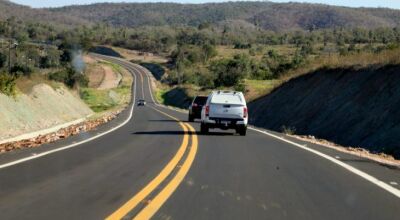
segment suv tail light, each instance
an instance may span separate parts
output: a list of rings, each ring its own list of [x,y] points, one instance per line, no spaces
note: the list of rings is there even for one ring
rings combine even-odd
[[[205,108],[205,114],[207,118],[209,115],[209,107],[208,104]]]
[[[198,104],[194,103],[193,102],[193,107],[198,107]]]
[[[248,114],[248,110],[247,107],[244,107],[243,110],[243,117],[246,118],[247,118]]]

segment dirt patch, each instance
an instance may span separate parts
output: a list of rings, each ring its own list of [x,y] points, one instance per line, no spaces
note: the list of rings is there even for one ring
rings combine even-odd
[[[107,89],[116,88],[119,84],[122,78],[122,76],[118,73],[114,71],[111,67],[103,65],[102,67],[104,71],[104,76],[102,81],[98,87],[98,89],[103,90]]]
[[[98,59],[96,59],[93,57],[86,55],[82,57],[84,58],[83,59],[86,64],[91,64],[99,62],[96,60]]]
[[[102,83],[105,77],[106,73],[105,69],[100,65],[96,63],[91,63],[93,64],[88,65],[87,70],[86,68],[85,74],[88,78],[89,80],[89,84],[87,85],[91,88],[98,88]]]
[[[85,75],[88,77],[89,81],[89,88],[95,88],[101,90],[105,90],[115,88],[119,85],[122,79],[122,77],[120,73],[119,73],[106,63],[102,62],[102,61],[90,56],[87,55],[83,57],[85,61],[87,66],[85,70]]]

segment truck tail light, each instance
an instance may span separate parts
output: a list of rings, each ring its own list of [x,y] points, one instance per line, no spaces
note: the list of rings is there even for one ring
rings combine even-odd
[[[205,114],[207,118],[209,115],[209,107],[208,104],[205,108]]]
[[[243,110],[243,117],[246,118],[248,117],[248,111],[247,107],[244,107]]]

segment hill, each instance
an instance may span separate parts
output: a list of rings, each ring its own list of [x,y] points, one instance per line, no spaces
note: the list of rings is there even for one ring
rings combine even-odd
[[[76,25],[86,25],[98,23],[105,23],[113,26],[132,28],[146,26],[192,26],[196,27],[204,23],[220,29],[228,28],[233,29],[260,29],[276,31],[281,31],[318,29],[340,27],[360,27],[364,28],[395,27],[400,25],[400,10],[396,10],[384,8],[355,8],[332,6],[317,4],[295,3],[249,2],[232,2],[197,4],[159,3],[102,3],[87,5],[79,5],[56,8],[36,9],[20,5],[4,0],[0,0],[0,19],[5,19],[13,16],[21,20],[59,24],[71,26]]]
[[[354,8],[331,6],[319,4],[289,3],[253,2],[226,2],[224,3],[190,4],[162,3],[105,3],[80,6],[73,6],[51,9],[49,11],[76,17],[92,22],[102,22],[121,27],[160,26],[167,25],[178,26],[182,25],[187,26],[197,26],[204,23],[215,25],[230,23],[246,23],[250,26],[257,26],[262,29],[275,31],[316,28],[351,27],[376,28],[379,27],[394,27],[400,25],[400,11],[383,8]]]
[[[18,20],[35,22],[46,23],[59,24],[71,26],[72,25],[88,24],[91,23],[78,17],[73,17],[66,14],[62,14],[48,10],[42,9],[35,9],[17,4],[11,2],[6,0],[0,0],[0,20],[5,20],[11,17],[17,18]]]
[[[313,29],[319,29],[339,27],[352,28],[356,27],[367,28],[390,27],[394,27],[400,25],[400,11],[381,8],[371,9],[373,8],[356,8],[338,7],[319,4],[286,3],[288,4],[274,4],[272,5],[262,12],[257,14],[248,20],[253,22],[264,29],[271,30],[304,29],[308,30]]]

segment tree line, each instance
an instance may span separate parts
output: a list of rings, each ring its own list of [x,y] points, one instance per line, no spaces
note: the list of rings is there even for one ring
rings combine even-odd
[[[243,32],[227,25],[220,28],[202,22],[198,27],[182,26],[177,27],[167,26],[148,26],[137,28],[114,27],[106,24],[99,24],[88,26],[83,25],[66,28],[43,23],[25,22],[12,17],[6,20],[0,21],[0,38],[1,42],[0,59],[0,72],[10,78],[15,78],[21,75],[29,76],[35,69],[53,68],[66,71],[50,79],[62,81],[70,86],[78,82],[84,84],[85,80],[76,78],[76,74],[71,74],[71,63],[73,52],[78,50],[87,51],[94,45],[109,45],[161,54],[172,58],[172,72],[166,80],[169,84],[192,83],[205,88],[211,88],[221,86],[236,86],[241,87],[244,78],[259,79],[272,79],[278,77],[287,70],[300,66],[307,62],[308,57],[324,53],[338,52],[343,55],[363,50],[377,51],[396,46],[400,43],[400,28],[381,27],[373,29],[355,28],[310,29],[287,32],[276,32],[254,29]],[[287,56],[273,50],[264,51],[261,61],[251,58],[262,46],[272,46],[275,45],[292,45],[296,47],[295,55]],[[249,50],[248,54],[240,54],[234,57],[217,60],[213,59],[217,54],[216,46],[230,45],[239,50]],[[18,47],[9,52],[10,42],[18,42]],[[7,72],[9,62],[11,66]],[[361,49],[358,45],[364,45]]]

